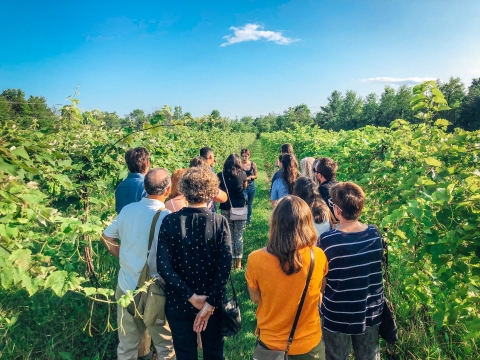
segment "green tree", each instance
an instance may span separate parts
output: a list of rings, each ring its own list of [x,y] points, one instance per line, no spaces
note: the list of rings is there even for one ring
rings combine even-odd
[[[29,109],[27,101],[25,98],[25,93],[20,89],[7,89],[2,91],[1,96],[7,100],[10,103],[11,115],[14,118],[22,117],[28,114]]]
[[[393,118],[389,120],[392,121],[398,118],[406,120],[410,122],[416,122],[413,112],[411,108],[410,103],[413,97],[412,89],[408,86],[404,85],[398,88],[395,95],[395,105],[393,114]]]
[[[54,126],[56,121],[56,117],[53,111],[48,106],[45,97],[41,96],[34,96],[30,95],[27,101],[28,109],[29,124],[32,124],[33,122],[37,123],[40,128],[45,129]]]
[[[380,97],[380,101],[379,105],[378,114],[375,125],[388,127],[390,124],[390,122],[396,119],[395,110],[396,110],[395,91],[392,87],[387,85],[384,90]]]
[[[118,115],[116,112],[103,112],[103,121],[105,122],[105,126],[108,128],[113,129],[117,129],[121,127],[122,125],[122,120]]]
[[[130,126],[131,126],[136,129],[142,129],[144,123],[148,122],[147,116],[146,115],[144,111],[140,109],[135,109],[127,115],[127,119],[129,120]]]
[[[379,107],[378,98],[377,94],[373,93],[369,93],[366,97],[363,102],[361,120],[359,126],[361,127],[367,125],[373,125],[376,123],[379,111]]]
[[[447,102],[451,109],[442,113],[442,117],[450,121],[454,126],[460,126],[461,117],[462,109],[462,103],[466,95],[465,85],[463,83],[460,78],[456,77],[457,78],[450,77],[448,82],[444,83],[437,81],[439,90],[443,93]]]
[[[8,101],[2,96],[0,96],[0,122],[3,124],[5,121],[10,120],[11,116],[10,109],[10,105]]]
[[[174,109],[173,115],[173,119],[177,120],[182,120],[183,116],[182,106],[175,106]]]
[[[461,116],[458,125],[463,128],[467,130],[473,130],[480,129],[480,78],[472,79],[472,84],[468,87],[468,92],[463,101],[461,108]]]
[[[217,110],[213,110],[210,115],[211,118],[215,120],[219,120],[221,116],[219,111]]]
[[[342,93],[336,90],[328,97],[328,104],[325,106],[321,106],[320,111],[316,115],[315,119],[318,126],[322,128],[328,129],[332,129],[336,127],[338,119],[338,114],[343,103]]]
[[[356,129],[361,122],[362,106],[363,101],[361,97],[357,95],[355,91],[349,90],[346,91],[345,96],[342,100],[342,104],[338,112],[337,126],[333,128],[337,130],[342,129]]]

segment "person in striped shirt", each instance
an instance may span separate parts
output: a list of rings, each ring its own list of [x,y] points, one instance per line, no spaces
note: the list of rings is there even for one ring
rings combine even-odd
[[[380,360],[379,342],[378,335],[384,300],[382,278],[382,260],[383,250],[381,237],[375,226],[363,224],[358,221],[364,205],[365,195],[361,187],[351,182],[343,182],[333,186],[330,190],[330,205],[334,210],[334,215],[339,221],[339,225],[336,229],[323,233],[319,239],[319,245],[327,257],[329,270],[321,310],[323,325],[323,335],[326,351],[326,360],[347,360],[353,344],[354,359],[369,360]]]

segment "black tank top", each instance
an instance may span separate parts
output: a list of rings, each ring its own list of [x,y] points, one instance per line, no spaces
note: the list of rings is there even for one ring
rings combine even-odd
[[[252,176],[253,174],[253,162],[251,162],[251,166],[249,170],[247,170],[243,169],[247,177]],[[248,181],[249,184],[253,182],[255,180],[253,179],[249,180]]]

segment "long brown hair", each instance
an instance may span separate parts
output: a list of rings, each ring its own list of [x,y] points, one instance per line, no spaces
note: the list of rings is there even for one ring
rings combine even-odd
[[[301,255],[299,251],[304,248],[313,246],[317,238],[310,209],[305,201],[298,197],[289,195],[281,199],[276,206],[272,214],[269,235],[269,241],[267,247],[267,251],[279,259],[282,270],[287,276],[299,272],[303,265]]]
[[[314,222],[318,224],[322,223],[328,220],[331,226],[333,225],[334,219],[332,214],[329,208],[321,196],[315,184],[312,179],[302,176],[297,179],[294,185],[294,189],[293,194],[299,197],[305,201],[310,208],[312,213]]]
[[[283,178],[288,188],[288,193],[293,194],[294,183],[301,174],[298,169],[298,162],[293,154],[284,154],[281,161],[282,165],[282,169],[281,178]]]

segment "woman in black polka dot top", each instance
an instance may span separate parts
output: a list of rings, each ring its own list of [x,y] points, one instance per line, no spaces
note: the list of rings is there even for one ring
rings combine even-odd
[[[196,167],[188,170],[180,181],[179,186],[189,205],[181,210],[165,216],[160,229],[157,252],[157,269],[167,285],[166,317],[172,332],[175,351],[178,360],[197,358],[197,333],[201,334],[203,346],[203,355],[205,359],[223,359],[223,337],[221,333],[222,312],[219,308],[224,298],[232,261],[230,232],[227,221],[223,216],[208,210],[206,204],[215,196],[219,183],[215,175],[208,168]]]

